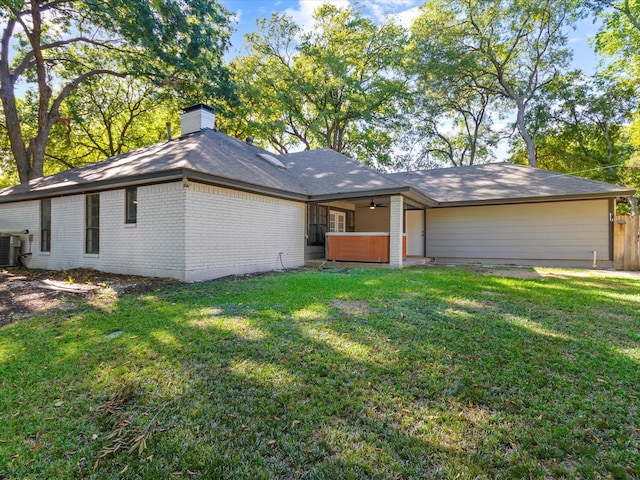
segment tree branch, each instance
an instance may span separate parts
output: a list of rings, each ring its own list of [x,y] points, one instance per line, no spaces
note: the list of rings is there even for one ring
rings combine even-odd
[[[51,107],[49,116],[52,118],[55,117],[54,123],[57,119],[59,108],[62,101],[86,79],[98,75],[112,75],[121,78],[125,78],[128,74],[126,73],[118,72],[108,69],[97,69],[95,70],[89,71],[79,76],[74,80],[65,86],[53,102]]]
[[[59,48],[76,43],[84,43],[97,46],[108,50],[115,51],[120,53],[135,54],[135,50],[130,50],[123,48],[119,48],[112,42],[95,40],[85,37],[74,37],[65,40],[61,40],[42,45],[39,48],[40,51],[44,51]],[[22,60],[14,70],[13,74],[16,79],[23,74],[25,70],[31,66],[35,59],[35,51],[33,50],[27,52]]]
[[[633,14],[630,9],[628,0],[624,0],[623,5],[625,6],[621,7],[611,2],[611,6],[616,10],[617,10],[627,17],[630,22],[636,29],[640,31],[640,18],[636,18]]]

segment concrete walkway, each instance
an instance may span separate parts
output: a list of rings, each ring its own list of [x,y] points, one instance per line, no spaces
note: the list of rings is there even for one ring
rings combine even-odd
[[[550,272],[560,272],[564,275],[568,276],[585,277],[604,277],[627,278],[636,280],[640,280],[640,271],[623,271],[611,269],[602,270],[594,269],[551,269],[553,268],[546,269],[542,267],[533,267],[540,273],[547,271]]]
[[[408,257],[403,263],[403,267],[421,266],[428,265],[434,267],[473,267],[487,269],[486,273],[490,273],[490,269],[495,269],[492,271],[501,271],[505,273],[509,271],[516,272],[521,272],[525,277],[527,272],[533,275],[548,276],[556,275],[582,277],[603,277],[626,278],[640,280],[640,271],[622,271],[611,269],[602,269],[547,267],[496,265],[462,264],[457,264],[453,265],[433,263],[433,259],[422,257]],[[341,261],[329,261],[325,259],[306,261],[306,266],[312,268],[326,269],[347,268],[391,268],[388,263],[343,262]]]

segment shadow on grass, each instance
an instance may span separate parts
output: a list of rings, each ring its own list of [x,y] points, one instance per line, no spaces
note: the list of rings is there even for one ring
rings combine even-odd
[[[3,341],[3,382],[17,386],[2,402],[8,429],[23,432],[0,450],[20,456],[1,470],[6,476],[93,476],[100,478],[123,476],[154,478],[192,472],[204,478],[430,478],[519,477],[625,475],[638,466],[637,360],[619,350],[629,342],[620,329],[600,326],[587,289],[598,288],[598,305],[617,305],[609,295],[633,295],[626,284],[612,290],[559,280],[519,280],[476,276],[458,271],[416,269],[404,272],[362,271],[342,278],[310,272],[242,281],[211,282],[186,286],[146,296],[122,298],[110,313],[88,312],[34,324],[29,333],[18,329]],[[122,407],[121,418],[140,428],[153,422],[148,447],[140,456],[121,451],[105,457],[94,472],[91,468],[108,441],[114,422],[97,411],[124,380],[133,384],[136,392]],[[368,309],[354,313],[330,306],[333,300],[366,302]],[[24,406],[27,390],[46,381],[32,405]],[[636,311],[626,307],[615,311],[624,317]],[[33,450],[28,445],[38,436],[41,446]],[[105,337],[116,329],[125,332],[117,338]],[[596,327],[601,336],[588,335]]]

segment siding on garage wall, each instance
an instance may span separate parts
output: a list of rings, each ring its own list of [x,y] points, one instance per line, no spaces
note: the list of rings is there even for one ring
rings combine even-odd
[[[595,200],[503,205],[427,209],[426,240],[426,256],[436,258],[438,262],[464,262],[509,263],[535,265],[592,266],[594,250],[600,265],[610,264],[610,240],[609,199]]]
[[[197,281],[231,275],[277,270],[282,269],[279,255],[282,251],[282,262],[286,268],[296,268],[304,265],[304,234],[306,205],[301,202],[296,202],[192,182],[188,190],[187,205],[186,247],[187,251],[185,281]]]
[[[182,183],[175,183],[138,187],[138,218],[136,224],[125,224],[125,189],[100,192],[100,253],[95,255],[85,254],[85,194],[51,198],[51,253],[40,253],[40,229],[39,200],[12,203],[0,205],[0,229],[28,229],[34,236],[32,244],[32,257],[27,265],[31,268],[62,270],[77,268],[90,268],[115,273],[167,277],[184,279],[184,238],[185,196]],[[27,236],[23,236],[22,241],[24,247]]]

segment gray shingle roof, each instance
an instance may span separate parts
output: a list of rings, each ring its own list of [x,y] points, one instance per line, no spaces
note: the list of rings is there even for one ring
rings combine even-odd
[[[258,189],[267,189],[302,196],[306,195],[304,188],[287,170],[278,168],[257,155],[268,152],[258,147],[210,129],[206,129],[199,132],[157,144],[54,175],[33,180],[29,183],[0,190],[0,200],[4,197],[37,191],[42,192],[79,187],[89,188],[91,184],[112,184],[120,182],[160,179],[174,174],[178,176],[195,172],[200,174],[230,181],[235,185],[244,185]]]
[[[319,196],[361,193],[368,194],[373,191],[385,190],[389,189],[396,190],[404,186],[392,178],[342,154],[330,149],[320,149],[283,155],[278,157],[287,167],[288,171],[298,178],[310,196]]]
[[[323,200],[396,193],[402,193],[429,206],[443,205],[497,203],[520,201],[543,201],[558,198],[583,198],[628,196],[634,191],[609,184],[522,166],[504,163],[420,171],[407,173],[383,174],[333,150],[323,149],[276,156],[287,168],[281,168],[258,155],[269,153],[258,147],[209,129],[198,132],[54,175],[37,179],[25,184],[0,190],[0,203],[60,194],[69,194],[130,185],[175,180],[184,176],[212,183],[299,200]]]
[[[388,174],[389,177],[400,183],[412,185],[440,204],[465,204],[500,203],[517,201],[548,200],[559,198],[615,197],[632,195],[634,191],[623,187],[573,176],[510,163],[493,163],[488,164]]]

